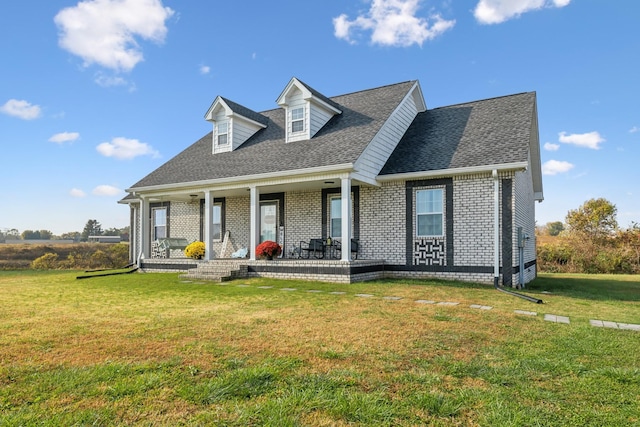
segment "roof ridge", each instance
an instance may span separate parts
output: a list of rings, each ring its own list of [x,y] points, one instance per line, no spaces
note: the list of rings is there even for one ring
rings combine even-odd
[[[529,91],[527,92],[523,92],[512,94],[498,96],[470,101],[453,104],[436,107],[429,109],[428,111],[458,106],[472,104],[474,103],[495,100],[505,98],[530,94],[536,94],[536,91]]]

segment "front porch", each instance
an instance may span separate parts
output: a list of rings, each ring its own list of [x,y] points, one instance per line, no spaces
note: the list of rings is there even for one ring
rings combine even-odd
[[[385,273],[385,260],[354,260],[346,262],[340,260],[308,259],[296,259],[284,258],[272,260],[231,259],[197,260],[187,258],[168,258],[166,259],[144,259],[140,261],[141,272],[184,272],[183,278],[190,280],[202,280],[221,281],[252,277],[261,277],[343,283],[352,283],[383,278]]]

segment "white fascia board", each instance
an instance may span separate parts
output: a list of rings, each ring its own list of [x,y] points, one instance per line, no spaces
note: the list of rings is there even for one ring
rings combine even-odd
[[[410,92],[413,93],[413,91],[417,91],[417,97],[420,101],[420,105],[419,106],[416,102],[416,107],[418,111],[419,112],[423,112],[427,110],[427,107],[419,81],[416,81],[415,85],[414,86]]]
[[[231,118],[239,118],[249,123],[261,128],[267,128],[267,125],[260,123],[240,114],[233,112],[228,116]]]
[[[342,114],[342,110],[340,110],[334,107],[320,99],[316,97],[312,96],[308,98],[305,98],[305,100],[310,101],[308,100],[313,100],[313,102],[320,105],[324,108],[335,113],[336,114]]]
[[[228,107],[224,102],[220,96],[216,96],[216,97],[207,111],[204,117],[206,121],[214,122],[212,121],[214,121],[212,117],[213,111],[216,106],[221,103],[225,109],[225,112],[228,111]]]
[[[353,163],[345,163],[343,164],[324,166],[286,171],[274,172],[236,177],[232,177],[200,181],[195,181],[154,186],[130,188],[126,189],[127,192],[136,194],[148,192],[155,192],[179,189],[187,187],[191,189],[207,187],[216,187],[235,188],[246,187],[252,184],[261,183],[265,181],[271,181],[270,185],[277,184],[279,181],[286,182],[292,179],[300,179],[304,177],[308,177],[313,179],[315,175],[320,175],[346,173],[353,171]]]
[[[513,162],[515,163],[510,163],[495,165],[489,165],[468,167],[436,170],[430,171],[421,171],[405,173],[378,176],[376,181],[383,182],[401,180],[408,180],[444,176],[449,176],[464,175],[482,173],[490,173],[494,170],[500,171],[521,170],[526,170],[528,166],[528,162]]]

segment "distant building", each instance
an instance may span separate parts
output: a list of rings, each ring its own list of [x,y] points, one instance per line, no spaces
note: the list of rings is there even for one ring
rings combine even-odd
[[[122,239],[121,238],[120,236],[88,236],[88,242],[97,243],[120,243]]]

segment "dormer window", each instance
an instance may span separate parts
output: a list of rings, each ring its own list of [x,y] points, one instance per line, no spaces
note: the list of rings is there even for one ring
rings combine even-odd
[[[299,132],[303,132],[305,127],[304,126],[304,114],[305,110],[303,106],[299,108],[291,109],[291,132],[294,133]]]
[[[228,122],[224,122],[217,125],[218,129],[217,141],[218,145],[225,145],[229,142],[228,135]]]

